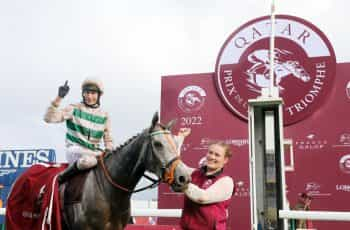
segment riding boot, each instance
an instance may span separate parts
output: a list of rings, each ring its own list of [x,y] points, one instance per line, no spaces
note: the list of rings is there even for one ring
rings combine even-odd
[[[68,166],[64,171],[59,174],[58,179],[58,183],[61,184],[65,182],[74,175],[78,173],[80,171],[77,167],[77,162],[74,162],[74,163]]]

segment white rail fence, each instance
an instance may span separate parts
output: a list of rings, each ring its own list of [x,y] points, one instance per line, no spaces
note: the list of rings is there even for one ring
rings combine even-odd
[[[282,219],[307,219],[311,220],[328,221],[350,221],[350,212],[346,212],[326,211],[301,211],[283,210],[279,210],[279,217]]]
[[[283,210],[279,210],[279,217],[283,219],[306,219],[324,221],[350,221],[350,212],[323,211],[301,211]],[[152,209],[148,208],[142,209],[138,208],[131,210],[131,216],[143,216],[174,217],[181,217],[182,209]],[[0,208],[0,215],[5,215],[6,208]]]
[[[148,216],[169,217],[181,217],[182,209],[151,209],[147,208],[143,209],[138,208],[136,209],[132,209],[131,211],[131,215],[135,217],[138,216]],[[4,208],[0,208],[0,215],[5,215],[6,209]]]

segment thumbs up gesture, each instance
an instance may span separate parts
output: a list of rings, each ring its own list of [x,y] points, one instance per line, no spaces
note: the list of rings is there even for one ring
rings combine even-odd
[[[68,93],[70,88],[69,89],[68,82],[67,80],[66,80],[64,85],[60,86],[58,90],[58,95],[60,98],[64,98]]]

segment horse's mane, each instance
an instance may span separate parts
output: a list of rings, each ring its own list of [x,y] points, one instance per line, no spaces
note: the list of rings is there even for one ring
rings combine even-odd
[[[118,153],[119,152],[126,146],[142,134],[148,129],[143,130],[141,133],[138,133],[135,135],[126,140],[126,141],[115,148],[112,152],[114,154]],[[105,157],[109,157],[107,156],[111,154],[109,154]]]
[[[146,132],[147,131],[150,129],[144,129],[142,132],[138,133],[125,141],[125,142],[116,147],[113,151],[112,149],[112,153],[115,154],[121,151],[121,150],[135,139]],[[158,123],[159,126],[164,129],[166,129],[168,128],[163,125],[164,124]],[[109,154],[105,156],[106,158],[111,154]]]
[[[135,135],[128,139],[123,143],[116,147],[114,151],[117,152],[119,151],[135,139],[141,134],[139,133]]]

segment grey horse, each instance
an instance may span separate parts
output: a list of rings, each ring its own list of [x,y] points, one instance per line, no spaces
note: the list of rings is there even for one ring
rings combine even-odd
[[[165,125],[158,123],[158,113],[153,116],[151,127],[131,139],[123,146],[118,148],[111,153],[99,159],[99,164],[89,172],[83,187],[81,203],[74,205],[64,207],[65,220],[63,224],[64,229],[85,230],[123,230],[127,224],[130,217],[130,199],[138,182],[144,174],[145,171],[149,171],[157,175],[161,181],[169,184],[174,191],[179,191],[186,187],[190,180],[190,176],[185,166],[179,158],[176,144],[170,130],[173,123],[172,121]]]

